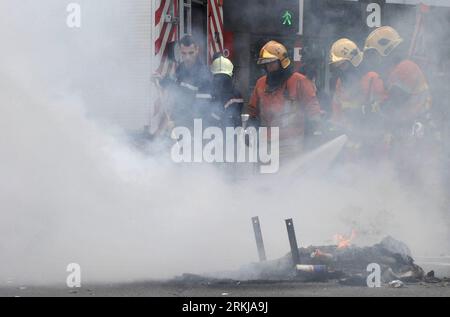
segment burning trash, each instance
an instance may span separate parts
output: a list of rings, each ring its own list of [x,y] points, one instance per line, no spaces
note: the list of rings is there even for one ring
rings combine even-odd
[[[267,261],[265,255],[264,243],[258,216],[252,219],[258,252],[265,256],[259,258],[260,262],[247,265],[237,272],[225,274],[228,278],[251,281],[288,281],[311,282],[325,282],[336,279],[341,285],[356,286],[368,286],[369,279],[376,276],[378,284],[384,283],[388,287],[401,288],[407,283],[439,283],[444,281],[435,277],[434,270],[426,274],[423,268],[415,263],[410,249],[406,244],[389,236],[373,246],[360,247],[353,243],[357,236],[356,230],[352,230],[348,236],[335,234],[335,245],[298,247],[293,219],[285,219],[291,251],[283,257],[275,260]]]
[[[285,219],[291,251],[283,257],[275,260],[267,261],[265,254],[264,243],[259,218],[255,216],[252,220],[260,262],[247,265],[237,272],[225,275],[229,278],[241,280],[289,281],[312,282],[322,282],[332,280],[338,280],[340,284],[352,286],[366,286],[369,278],[376,268],[379,281],[392,287],[403,287],[403,283],[417,283],[421,282],[432,283],[437,283],[441,281],[435,277],[433,272],[426,274],[422,268],[415,263],[411,251],[407,245],[389,236],[373,246],[360,247],[353,244],[357,234],[356,230],[352,230],[350,235],[335,235],[335,245],[312,246],[306,247],[298,247],[293,219]]]
[[[372,246],[362,247],[354,246],[349,243],[357,234],[353,231],[350,237],[342,240],[337,245],[321,246],[313,246],[298,249],[301,264],[292,265],[292,257],[290,253],[280,259],[253,264],[245,268],[243,272],[253,272],[250,279],[267,280],[296,280],[310,282],[316,282],[337,279],[342,285],[355,285],[364,286],[369,275],[368,267],[372,264],[378,264],[381,270],[381,281],[386,284],[394,281],[397,286],[399,280],[403,283],[414,283],[423,282],[427,280],[424,270],[414,262],[408,247],[403,243],[387,236],[379,243]]]

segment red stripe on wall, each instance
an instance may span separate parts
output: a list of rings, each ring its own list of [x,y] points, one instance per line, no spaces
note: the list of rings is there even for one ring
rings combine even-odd
[[[161,19],[166,2],[170,0],[161,0],[161,2],[160,7],[156,10],[155,15],[155,26],[159,24]]]
[[[212,1],[215,2],[216,8],[216,10],[220,26],[220,31],[222,35],[223,33],[223,23],[221,13],[221,7],[222,7],[219,3],[220,0],[216,0]]]

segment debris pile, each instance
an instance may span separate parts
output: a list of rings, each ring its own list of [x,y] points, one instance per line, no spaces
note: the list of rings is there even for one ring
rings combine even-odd
[[[375,246],[366,247],[348,246],[344,247],[336,245],[328,246],[312,246],[305,248],[299,248],[300,264],[293,265],[293,257],[290,253],[280,259],[251,264],[241,270],[241,274],[252,280],[296,280],[308,282],[321,282],[336,279],[343,285],[366,285],[368,276],[374,273],[373,267],[379,267],[381,282],[388,284],[392,282],[396,285],[401,285],[397,281],[404,283],[439,282],[432,272],[426,274],[422,268],[414,263],[410,250],[405,244],[388,236]]]

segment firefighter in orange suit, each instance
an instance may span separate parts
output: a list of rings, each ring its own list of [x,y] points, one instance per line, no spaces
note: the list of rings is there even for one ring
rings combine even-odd
[[[437,166],[437,158],[441,155],[440,138],[440,132],[431,115],[432,105],[432,99],[430,89],[424,73],[418,65],[407,57],[408,53],[403,39],[396,30],[388,26],[375,29],[368,37],[365,44],[365,51],[374,51],[382,57],[388,97],[383,108],[387,123],[387,128],[390,133],[390,145],[392,156],[396,162],[400,172],[409,181],[417,181],[420,185],[424,181],[420,178],[421,172],[430,173],[429,166]]]
[[[320,129],[321,108],[316,95],[316,89],[312,82],[303,75],[294,71],[286,49],[283,45],[275,41],[270,41],[261,49],[257,63],[265,68],[266,74],[258,80],[250,100],[249,109],[250,118],[256,120],[261,126],[268,127],[278,127],[280,132],[280,153],[281,157],[299,154],[304,149],[305,141],[305,135],[312,135],[317,134]]]
[[[420,123],[418,126],[433,124],[431,120],[430,113],[432,102],[431,94],[427,80],[422,70],[416,63],[411,60],[406,58],[407,54],[403,39],[399,35],[396,30],[389,26],[386,26],[375,29],[368,37],[365,44],[365,51],[376,51],[379,55],[383,57],[384,71],[384,75],[386,79],[386,88],[388,92],[388,97],[386,103],[386,111],[391,119],[398,125],[406,125],[407,130],[414,129],[415,123]]]
[[[386,97],[383,80],[379,74],[371,68],[371,60],[366,58],[362,52],[354,42],[346,38],[342,38],[335,42],[330,49],[330,65],[337,76],[336,87],[332,102],[332,120],[336,128],[349,135],[350,141],[347,146],[352,154],[351,157],[359,159],[362,146],[365,153],[373,157],[374,151],[379,152],[382,148],[382,140],[383,138],[380,108]]]
[[[330,65],[339,73],[332,105],[333,113],[333,119],[342,124],[351,124],[352,117],[356,116],[359,117],[369,112],[377,112],[387,96],[384,90],[384,83],[380,75],[375,71],[369,69],[365,64],[363,58],[363,54],[356,44],[351,40],[343,38],[335,42],[330,51]]]

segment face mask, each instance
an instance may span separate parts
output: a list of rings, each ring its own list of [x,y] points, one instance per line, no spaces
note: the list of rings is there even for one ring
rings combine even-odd
[[[285,81],[289,78],[292,73],[292,67],[288,67],[287,69],[284,69],[280,67],[280,69],[276,71],[272,72],[267,72],[266,70],[267,76],[267,82],[269,90],[275,90],[279,87],[283,85]]]
[[[216,97],[220,98],[225,94],[231,92],[232,88],[232,80],[228,75],[222,74],[218,74],[213,76],[213,92]]]

